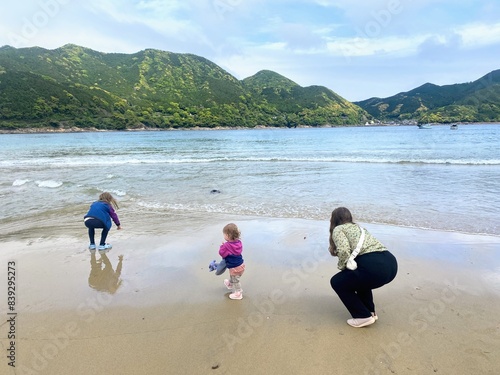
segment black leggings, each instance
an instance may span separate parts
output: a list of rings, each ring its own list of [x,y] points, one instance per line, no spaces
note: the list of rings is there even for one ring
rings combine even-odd
[[[90,240],[90,244],[95,244],[95,229],[102,229],[101,237],[100,241],[100,245],[105,245],[105,242],[109,231],[101,220],[94,218],[89,218],[84,222],[86,226],[88,229],[89,238]]]
[[[349,311],[353,318],[367,318],[371,316],[371,312],[375,312],[372,290],[380,287],[392,281],[396,277],[398,267],[396,259],[389,251],[366,253],[355,258],[358,266],[356,270],[352,270],[346,269],[334,275],[330,281],[331,286]]]

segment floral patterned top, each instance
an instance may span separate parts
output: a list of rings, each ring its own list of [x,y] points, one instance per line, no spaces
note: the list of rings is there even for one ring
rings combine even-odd
[[[345,270],[347,261],[352,252],[356,247],[359,241],[361,234],[361,229],[358,224],[350,223],[346,223],[335,227],[332,234],[332,238],[337,249],[338,263],[337,267],[341,270]],[[386,247],[374,237],[365,229],[365,239],[358,256],[372,252],[387,251]]]

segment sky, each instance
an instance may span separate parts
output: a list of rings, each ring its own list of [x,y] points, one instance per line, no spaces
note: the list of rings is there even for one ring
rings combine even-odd
[[[18,48],[38,46],[48,49],[54,49],[70,43],[108,53],[132,53],[151,48],[166,51],[199,55],[215,63],[241,81],[263,69],[275,71],[302,86],[318,85],[325,86],[349,101],[358,101],[374,97],[384,98],[413,89],[428,82],[440,85],[471,82],[500,67],[500,0],[226,0],[21,0],[5,2],[0,13],[0,46],[9,45]]]

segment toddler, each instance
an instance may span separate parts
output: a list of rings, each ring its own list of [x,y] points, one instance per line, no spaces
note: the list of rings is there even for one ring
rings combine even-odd
[[[222,243],[219,250],[219,254],[224,260],[230,275],[230,279],[225,279],[224,282],[225,286],[232,291],[228,298],[235,300],[242,300],[242,290],[240,282],[240,277],[244,274],[245,266],[242,254],[243,247],[240,238],[241,234],[236,224],[230,223],[223,228],[223,234],[225,242]]]

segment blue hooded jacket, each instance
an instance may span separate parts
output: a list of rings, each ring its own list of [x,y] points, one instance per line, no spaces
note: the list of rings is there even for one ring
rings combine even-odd
[[[116,213],[112,206],[106,202],[102,201],[97,201],[92,204],[88,212],[84,217],[85,218],[90,217],[98,219],[103,222],[107,229],[110,230],[112,225],[111,220],[112,218],[117,226],[120,226],[120,222]]]

